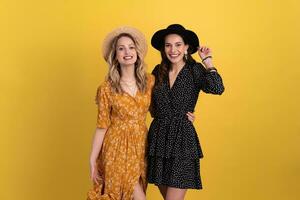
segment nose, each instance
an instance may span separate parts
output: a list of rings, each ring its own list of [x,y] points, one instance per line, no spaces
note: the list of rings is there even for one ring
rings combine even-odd
[[[125,48],[125,54],[126,56],[129,52],[129,48]]]
[[[175,45],[172,45],[170,51],[171,49],[171,53],[172,53],[176,52],[176,48]]]

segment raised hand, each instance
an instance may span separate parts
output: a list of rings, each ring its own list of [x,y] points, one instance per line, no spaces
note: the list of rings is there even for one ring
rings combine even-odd
[[[205,46],[202,46],[198,48],[198,53],[201,59],[203,59],[209,56],[213,56],[212,55],[211,49]]]
[[[202,62],[206,68],[206,69],[211,68],[213,68],[214,67],[212,63],[212,53],[211,49],[205,46],[200,46],[202,47],[198,47],[198,53],[202,61]]]

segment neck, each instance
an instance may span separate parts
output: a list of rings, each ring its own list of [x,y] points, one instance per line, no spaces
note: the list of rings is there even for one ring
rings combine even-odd
[[[181,62],[176,63],[172,63],[171,66],[171,71],[178,71],[182,69],[185,64],[186,63],[182,60]]]
[[[121,79],[131,81],[131,80],[135,80],[135,66],[133,65],[129,65],[131,66],[121,66]]]

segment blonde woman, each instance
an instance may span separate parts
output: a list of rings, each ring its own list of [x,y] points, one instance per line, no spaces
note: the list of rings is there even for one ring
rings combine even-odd
[[[109,70],[106,81],[100,85],[97,92],[96,101],[98,105],[98,113],[97,126],[94,137],[90,159],[90,166],[91,176],[94,186],[88,193],[88,200],[104,200],[102,199],[124,200],[137,199],[142,200],[146,199],[145,192],[147,184],[146,179],[146,166],[145,153],[147,134],[147,129],[145,121],[146,115],[150,104],[152,88],[154,84],[154,75],[146,74],[144,60],[147,50],[146,40],[141,32],[134,28],[128,27],[122,27],[113,31],[106,36],[103,46],[103,56],[109,66]]]

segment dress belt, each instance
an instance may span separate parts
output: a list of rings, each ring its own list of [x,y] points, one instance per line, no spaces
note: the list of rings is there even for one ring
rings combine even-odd
[[[183,112],[175,111],[177,112],[167,113],[163,113],[165,114],[155,116],[155,118],[161,119],[168,118],[178,118],[185,117],[187,112]]]

